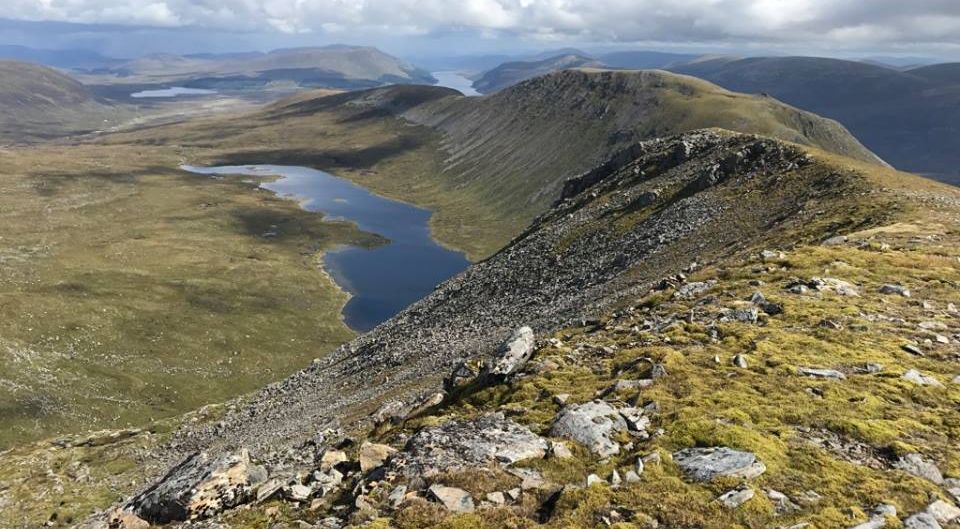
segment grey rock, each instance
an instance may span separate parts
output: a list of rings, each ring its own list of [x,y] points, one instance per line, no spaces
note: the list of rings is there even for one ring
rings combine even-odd
[[[732,490],[725,493],[717,499],[728,509],[734,509],[739,507],[754,497],[755,493],[752,488],[746,487]]]
[[[554,441],[550,443],[550,456],[554,458],[561,459],[569,459],[573,457],[573,454],[570,450],[565,444],[561,442]]]
[[[597,484],[604,483],[604,481],[598,475],[594,474],[589,474],[586,479],[586,487],[590,487]]]
[[[448,422],[442,425],[423,429],[409,439],[403,451],[396,454],[390,459],[389,468],[397,469],[408,476],[431,476],[443,471],[488,465],[492,463],[511,464],[524,459],[544,457],[549,446],[546,440],[520,425],[508,419],[501,413],[493,413],[473,420]]]
[[[709,290],[717,281],[709,281],[707,282],[696,282],[686,283],[678,287],[672,297],[679,299],[692,299],[699,296]]]
[[[432,499],[440,503],[449,511],[456,513],[474,512],[475,508],[472,496],[467,492],[461,489],[434,484],[428,490]]]
[[[960,518],[960,508],[953,504],[943,500],[937,500],[929,505],[926,509],[925,512],[931,515],[939,522],[943,524],[948,524]]]
[[[846,376],[842,372],[832,369],[802,367],[797,370],[799,375],[817,378],[824,378],[838,380],[845,380]]]
[[[903,379],[918,385],[923,386],[943,387],[943,384],[933,377],[928,375],[925,375],[915,369],[910,369],[902,375]]]
[[[668,373],[664,365],[659,363],[653,365],[650,372],[649,377],[650,379],[655,380],[668,376]]]
[[[897,516],[897,509],[894,505],[890,504],[878,504],[873,510],[873,515],[884,516]]]
[[[618,411],[606,402],[600,401],[595,401],[576,405],[567,406],[556,416],[550,431],[551,436],[565,438],[579,442],[601,457],[606,457],[619,453],[621,447],[611,437],[618,432],[626,430],[628,426]]]
[[[913,355],[921,357],[925,356],[925,354],[918,346],[911,344],[905,344],[901,346],[901,349]]]
[[[533,355],[535,348],[535,337],[532,328],[524,326],[514,331],[508,339],[502,343],[497,352],[495,359],[489,364],[489,368],[485,370],[486,374],[502,377],[508,377],[520,371]]]
[[[774,506],[775,511],[779,516],[801,510],[801,507],[795,503],[785,494],[773,489],[768,489],[764,492]]]
[[[645,411],[641,408],[631,407],[625,407],[618,410],[621,416],[626,423],[630,431],[637,432],[644,432],[650,424],[650,419],[645,415]]]
[[[150,523],[161,524],[190,519],[207,518],[256,498],[256,487],[266,474],[262,468],[252,464],[246,451],[214,458],[205,453],[196,453],[175,467],[155,484],[129,501],[125,507]]]
[[[623,481],[618,471],[614,469],[611,474],[609,481],[613,487],[617,487],[621,485]]]
[[[880,294],[892,295],[896,295],[904,297],[911,297],[911,292],[908,288],[898,285],[888,284],[884,284],[879,290]]]
[[[283,496],[288,500],[296,502],[304,502],[312,496],[313,491],[310,487],[300,484],[294,484],[283,487]]]
[[[733,366],[743,369],[748,369],[748,364],[745,356],[741,354],[736,354],[733,359]]]
[[[630,470],[625,473],[624,478],[627,483],[635,483],[641,481],[640,475],[633,470]]]
[[[842,245],[846,243],[849,237],[843,235],[834,236],[829,238],[820,243],[824,246],[838,246]]]
[[[931,515],[925,512],[921,512],[910,516],[904,520],[903,525],[905,529],[942,529],[941,524]]]
[[[495,491],[486,494],[486,500],[495,505],[500,506],[504,505],[506,502],[506,498],[503,492]]]
[[[884,516],[879,516],[875,515],[865,522],[852,527],[849,529],[881,529],[886,525],[887,521]]]
[[[711,481],[720,477],[733,477],[745,479],[752,479],[762,474],[766,469],[765,465],[756,458],[754,454],[725,447],[714,447],[710,448],[691,448],[678,451],[673,454],[674,461],[688,478],[698,481]]]
[[[914,476],[929,480],[934,483],[939,485],[944,483],[944,479],[940,470],[935,464],[927,460],[921,455],[917,453],[910,453],[900,458],[894,465],[894,467]]]
[[[387,499],[392,508],[396,508],[400,507],[405,499],[408,490],[406,485],[400,484],[395,487],[389,494]]]
[[[759,316],[759,312],[757,308],[747,308],[745,309],[730,309],[723,313],[721,320],[746,323],[757,323]]]

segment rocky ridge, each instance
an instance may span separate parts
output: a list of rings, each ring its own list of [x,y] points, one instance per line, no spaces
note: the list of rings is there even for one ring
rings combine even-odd
[[[627,455],[664,435],[655,425],[659,405],[644,399],[621,403],[619,395],[655,387],[676,376],[665,363],[637,359],[617,371],[643,369],[641,378],[620,378],[585,401],[568,403],[559,393],[553,400],[561,403],[548,429],[531,429],[497,414],[412,432],[398,447],[375,449],[364,464],[342,454],[363,431],[401,432],[440,410],[531,375],[530,367],[522,368],[535,348],[531,338],[571,324],[589,332],[666,333],[677,326],[677,319],[629,309],[614,326],[596,318],[651,292],[671,292],[678,303],[699,303],[721,285],[715,278],[691,283],[685,276],[709,263],[761,246],[787,247],[881,224],[897,210],[899,200],[871,188],[861,174],[829,165],[801,149],[770,139],[710,130],[636,144],[595,169],[567,182],[558,203],[504,250],[441,286],[437,291],[387,323],[290,378],[231,405],[218,421],[183,427],[162,449],[153,452],[169,461],[194,461],[199,452],[212,461],[243,460],[248,449],[258,463],[228,482],[222,507],[277,496],[325,512],[323,502],[338,502],[349,483],[353,508],[365,513],[378,510],[380,496],[399,506],[409,499],[432,498],[453,511],[471,512],[482,501],[453,483],[430,482],[440,466],[471,472],[478,466],[494,465],[494,475],[519,486],[492,491],[483,504],[537,499],[540,519],[550,519],[550,498],[557,490],[524,498],[522,490],[550,490],[542,472],[515,466],[525,460],[570,460],[570,446],[543,438],[567,439],[595,454],[586,458],[635,457],[634,467],[603,479],[615,486],[638,481],[645,467],[664,457],[655,451],[641,457]],[[756,478],[771,465],[765,458],[717,442],[708,454],[673,453],[674,462],[693,461],[688,476]],[[714,320],[721,325],[759,326],[782,313],[784,307],[755,292],[750,302],[717,308],[692,308],[687,322]],[[116,511],[154,522],[164,521],[143,508],[151,490],[163,490],[163,479]],[[207,466],[187,472],[190,491],[198,491],[218,472]],[[732,489],[720,503],[736,507],[754,497],[746,489]],[[491,363],[474,364],[523,323],[531,327],[514,333]],[[602,348],[584,357],[588,365],[617,356],[617,348]],[[597,439],[590,416],[602,414],[610,427]],[[208,510],[189,510],[180,519],[206,519]],[[783,252],[768,252],[762,258],[776,264]],[[269,478],[267,492],[251,490]],[[853,204],[839,200],[854,195],[861,197]],[[717,327],[706,334],[719,340]],[[714,463],[710,454],[726,454]],[[588,487],[599,478],[586,476]],[[541,363],[534,371],[552,369]]]

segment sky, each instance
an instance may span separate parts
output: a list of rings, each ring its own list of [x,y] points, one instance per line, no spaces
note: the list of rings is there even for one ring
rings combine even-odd
[[[0,42],[45,47],[84,47],[119,56],[158,52],[235,51],[301,45],[340,43],[377,45],[405,55],[461,51],[465,54],[507,52],[565,46],[730,52],[735,53],[796,53],[830,55],[925,55],[960,61],[960,0],[3,0],[0,9]]]

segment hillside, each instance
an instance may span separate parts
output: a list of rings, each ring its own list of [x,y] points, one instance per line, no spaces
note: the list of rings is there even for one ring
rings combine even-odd
[[[602,54],[597,58],[603,64],[611,68],[634,69],[664,69],[673,64],[689,62],[696,59],[698,55],[672,53],[645,51],[624,51]]]
[[[707,127],[759,133],[877,163],[877,159],[836,123],[790,107],[773,99],[733,93],[696,79],[663,72],[630,72],[576,70],[536,78],[484,98],[466,98],[447,88],[400,86],[278,104],[259,114],[197,127],[155,129],[115,141],[177,142],[205,163],[245,164],[266,162],[309,165],[334,172],[385,195],[423,205],[436,211],[431,223],[436,236],[446,244],[466,250],[476,260],[503,246],[559,196],[565,179],[593,167],[615,151],[637,141]],[[206,149],[215,140],[218,148]]]
[[[117,124],[122,113],[119,109],[97,101],[86,87],[70,77],[55,70],[43,66],[11,61],[0,61],[0,141],[17,142],[87,132],[103,128],[111,123]]]
[[[580,55],[565,54],[532,61],[517,61],[505,63],[485,72],[474,80],[473,86],[480,93],[487,94],[495,92],[514,85],[531,78],[567,69],[596,66],[602,66],[598,61],[589,57]]]
[[[930,175],[947,182],[960,182],[960,135],[957,128],[960,118],[960,89],[955,80],[947,82],[935,73],[941,68],[933,67],[904,72],[866,63],[811,57],[770,57],[762,58],[705,60],[669,67],[673,71],[702,78],[731,90],[750,93],[765,93],[792,105],[838,121],[844,125],[869,148],[888,162],[901,169]]]
[[[910,69],[906,73],[945,85],[960,85],[960,63],[945,63],[926,66]]]
[[[260,87],[275,81],[290,81],[305,87],[343,88],[348,89],[365,88],[392,83],[431,83],[435,81],[428,73],[375,48],[351,46],[329,46],[325,47],[280,49],[265,53],[230,54],[220,55],[155,55],[139,58],[108,70],[109,75],[89,76],[90,83],[151,84],[176,83],[197,88],[242,89]]]
[[[801,526],[819,529],[900,523],[893,519],[937,518],[946,526],[956,513],[958,391],[955,362],[956,294],[960,192],[923,179],[767,138],[706,129],[630,145],[594,169],[566,182],[559,200],[505,249],[450,281],[391,321],[281,382],[241,399],[148,428],[70,437],[13,450],[0,463],[9,527],[50,520],[53,526],[71,525],[122,494],[121,510],[106,511],[83,526],[128,528],[193,520],[191,527],[429,527],[594,527],[601,525],[721,529]],[[508,349],[496,346],[513,333]]]

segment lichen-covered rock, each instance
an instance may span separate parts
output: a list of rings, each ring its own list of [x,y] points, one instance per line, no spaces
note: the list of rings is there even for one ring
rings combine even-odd
[[[428,489],[432,498],[439,502],[448,510],[455,513],[473,512],[475,508],[472,496],[467,492],[462,489],[435,484]]]
[[[674,461],[688,478],[698,481],[711,481],[720,477],[732,477],[746,479],[752,479],[762,474],[766,469],[765,465],[757,459],[755,455],[749,452],[735,450],[724,447],[713,447],[709,448],[691,448],[678,451],[673,454]]]
[[[359,462],[362,472],[368,472],[383,465],[386,460],[392,455],[398,451],[387,445],[364,442],[359,449]]]
[[[440,426],[425,428],[410,438],[403,450],[391,458],[390,468],[401,471],[408,476],[430,476],[445,471],[451,471],[468,467],[488,465],[492,463],[509,464],[526,459],[544,457],[549,446],[546,440],[520,425],[508,419],[501,413],[495,413],[472,420],[448,422]]]
[[[484,374],[499,377],[508,377],[520,371],[534,353],[535,343],[535,338],[533,330],[528,325],[515,330],[512,334],[499,348],[495,358],[485,370]]]
[[[165,476],[151,487],[128,502],[125,508],[150,523],[164,523],[207,518],[255,498],[256,486],[267,479],[266,471],[262,467],[252,464],[246,451],[240,453],[212,458],[205,453],[196,453],[175,467]]]
[[[616,409],[604,401],[594,401],[581,404],[566,406],[556,417],[550,431],[551,436],[560,437],[576,441],[582,444],[601,457],[605,457],[617,454],[620,450],[620,445],[611,438],[617,433],[627,430],[627,423]]]

